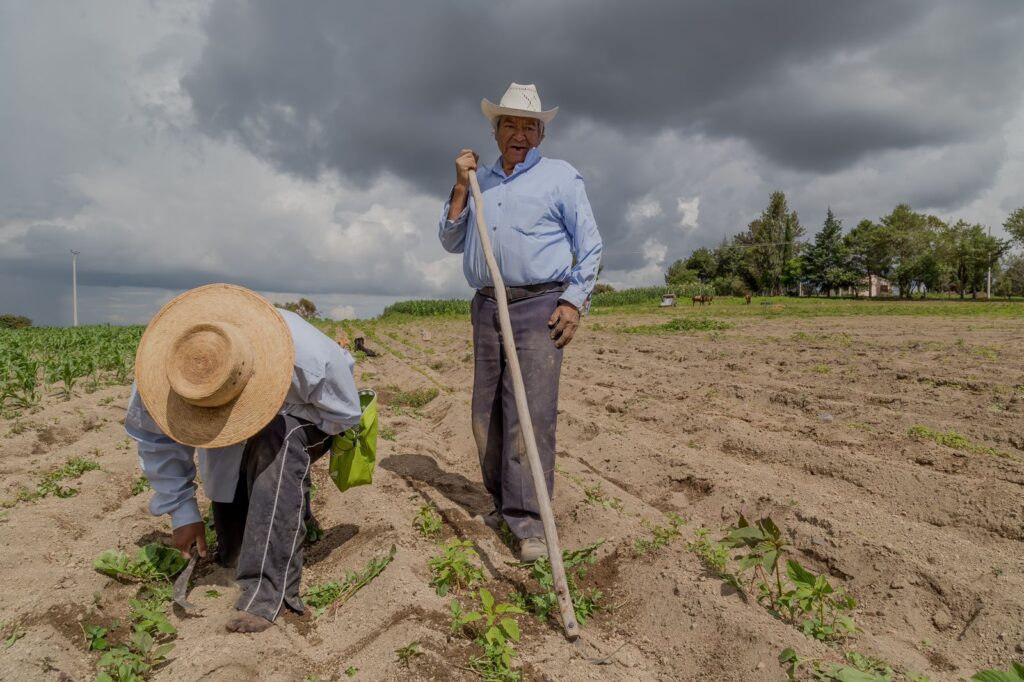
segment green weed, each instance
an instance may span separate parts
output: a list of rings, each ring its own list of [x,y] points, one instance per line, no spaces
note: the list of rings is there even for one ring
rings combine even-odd
[[[680,536],[680,528],[687,522],[678,515],[671,512],[665,515],[669,522],[668,526],[662,526],[654,525],[645,519],[641,523],[651,532],[651,537],[637,539],[634,545],[634,555],[640,557],[668,546],[674,540]]]
[[[391,441],[395,441],[397,436],[395,429],[391,427],[386,426],[379,429],[379,436],[384,440]]]
[[[467,589],[484,580],[484,574],[480,565],[479,555],[475,550],[471,541],[454,538],[445,545],[441,555],[431,558],[428,563],[433,575],[430,583],[435,589],[438,595],[444,596],[450,591],[457,589]]]
[[[414,409],[418,409],[423,407],[428,404],[440,394],[438,388],[421,388],[407,391],[401,390],[397,390],[389,396],[387,402],[394,407],[408,407]]]
[[[388,553],[372,559],[367,564],[362,571],[356,573],[347,571],[345,577],[341,582],[333,581],[317,585],[312,585],[303,596],[304,601],[312,608],[318,617],[329,607],[335,610],[339,608],[360,590],[378,577],[393,560],[396,552],[396,546],[392,545]]]
[[[1024,664],[1020,663],[1013,663],[1008,671],[987,670],[978,672],[971,679],[975,682],[1024,682]]]
[[[935,431],[921,425],[915,425],[910,428],[908,435],[916,440],[922,441],[929,440],[946,447],[956,450],[978,454],[988,455],[1002,458],[1017,459],[1008,453],[1000,451],[990,447],[973,443],[964,436],[954,431],[944,432]]]
[[[395,650],[398,661],[401,666],[406,668],[410,667],[412,661],[423,654],[418,641],[413,641],[408,644],[400,648]]]
[[[588,566],[596,562],[595,552],[605,541],[600,540],[577,550],[563,550],[562,555],[568,589],[578,621],[582,625],[600,608],[599,603],[604,594],[596,588],[586,592],[578,587],[578,582],[586,578]],[[543,622],[559,611],[550,561],[549,557],[542,557],[531,564],[517,564],[529,569],[530,577],[540,586],[540,591],[531,593],[517,593],[516,600],[520,607],[530,612]]]
[[[703,317],[685,317],[674,319],[658,325],[643,325],[618,327],[616,331],[631,334],[643,334],[654,335],[677,332],[716,331],[731,329],[733,325],[727,322]]]
[[[775,616],[800,628],[806,636],[825,641],[838,640],[856,632],[858,628],[848,613],[856,606],[856,601],[841,588],[833,587],[824,575],[816,575],[807,570],[794,560],[784,560],[788,546],[782,538],[781,532],[771,518],[762,518],[752,525],[741,514],[737,523],[728,529],[728,533],[721,543],[729,549],[739,551],[735,558],[738,562],[737,579],[741,578],[749,572],[751,576],[748,592],[753,592],[757,600]]]
[[[157,543],[151,543],[140,549],[133,561],[122,551],[110,549],[101,553],[94,562],[94,568],[104,574],[121,580],[138,581],[170,580],[185,567],[187,561],[177,549]]]
[[[424,538],[434,538],[440,533],[443,527],[443,522],[440,516],[436,512],[436,507],[431,503],[421,505],[414,519],[413,525]]]
[[[480,623],[480,627],[475,632],[475,643],[483,649],[484,655],[470,660],[469,667],[483,679],[492,682],[515,682],[521,679],[520,673],[512,669],[512,660],[516,654],[512,642],[520,641],[520,630],[517,622],[511,615],[524,613],[523,609],[513,604],[505,603],[496,603],[494,597],[487,589],[479,589],[480,610],[463,612],[461,603],[453,598],[451,604],[452,620],[451,629],[454,634],[473,628],[471,624]]]
[[[151,489],[151,485],[145,476],[139,476],[133,483],[131,491],[133,496],[140,494],[147,490]]]

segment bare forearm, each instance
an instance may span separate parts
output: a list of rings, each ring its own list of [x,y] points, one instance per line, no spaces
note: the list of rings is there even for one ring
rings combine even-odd
[[[453,189],[451,196],[449,211],[447,216],[449,220],[455,220],[462,212],[466,207],[469,191],[468,186],[456,184]]]

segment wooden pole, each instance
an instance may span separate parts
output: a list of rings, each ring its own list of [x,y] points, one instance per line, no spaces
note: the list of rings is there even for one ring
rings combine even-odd
[[[507,370],[511,373],[518,416],[526,450],[527,458],[538,503],[551,565],[554,585],[566,637],[572,642],[579,637],[579,629],[567,584],[554,517],[540,460],[512,329],[505,286],[494,255],[483,213],[483,200],[475,171],[470,171],[469,175],[475,206],[476,226],[488,267],[491,272],[507,364]]]

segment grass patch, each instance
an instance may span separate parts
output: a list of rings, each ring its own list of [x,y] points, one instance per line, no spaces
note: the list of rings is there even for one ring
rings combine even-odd
[[[73,497],[79,493],[79,489],[70,486],[66,487],[61,485],[62,481],[76,479],[86,472],[100,469],[100,465],[95,461],[85,458],[72,458],[63,466],[45,474],[36,486],[36,490],[32,491],[25,489],[20,490],[14,500],[5,500],[0,505],[7,508],[12,507],[19,502],[28,501],[33,501],[50,496],[61,498]]]
[[[423,407],[428,404],[439,395],[439,389],[435,388],[424,388],[408,390],[402,390],[395,387],[390,387],[383,391],[382,402],[385,402],[394,407],[408,407],[414,409],[418,409]]]
[[[718,331],[730,329],[734,326],[730,323],[710,318],[700,317],[683,317],[674,319],[664,323],[655,325],[644,325],[620,327],[616,331],[633,334],[650,334],[654,335],[677,332]]]
[[[959,451],[988,455],[1002,458],[1015,459],[1011,454],[971,442],[968,438],[954,431],[946,432],[935,431],[922,425],[915,425],[910,428],[908,435],[916,440],[923,441],[932,441],[940,445]]]

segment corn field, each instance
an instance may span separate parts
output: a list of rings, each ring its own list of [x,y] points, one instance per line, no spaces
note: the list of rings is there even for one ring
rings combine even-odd
[[[94,326],[71,328],[31,328],[12,330],[0,330],[0,413],[11,414],[37,405],[45,395],[54,393],[66,399],[70,398],[76,389],[94,390],[104,385],[125,384],[132,382],[136,348],[145,327],[139,326],[123,327]]]
[[[382,319],[392,316],[401,315],[407,315],[421,317],[447,315],[469,315],[470,309],[470,301],[463,299],[427,299],[421,300],[399,301],[387,307],[381,315]]]

